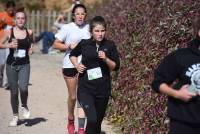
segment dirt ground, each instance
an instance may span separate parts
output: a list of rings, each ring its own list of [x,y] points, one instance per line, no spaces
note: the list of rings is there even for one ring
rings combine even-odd
[[[39,50],[39,46],[35,46],[34,53],[31,57],[31,73],[29,91],[28,105],[31,112],[31,119],[24,120],[20,114],[20,121],[17,127],[8,127],[9,122],[12,116],[11,108],[10,103],[10,96],[9,91],[2,88],[0,88],[0,134],[66,134],[66,130],[65,128],[66,124],[67,110],[67,89],[61,74],[61,62],[64,54],[54,54],[42,55]],[[112,125],[111,127],[108,123],[105,119],[102,128],[107,134],[114,134]]]

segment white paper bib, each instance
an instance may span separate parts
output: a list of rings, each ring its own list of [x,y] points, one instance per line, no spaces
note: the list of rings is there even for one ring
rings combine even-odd
[[[26,51],[22,49],[17,49],[19,50],[15,50],[14,55],[14,57],[24,58],[26,55]]]
[[[102,72],[100,67],[96,67],[98,68],[95,68],[87,70],[88,80],[92,80],[97,79],[102,77]]]

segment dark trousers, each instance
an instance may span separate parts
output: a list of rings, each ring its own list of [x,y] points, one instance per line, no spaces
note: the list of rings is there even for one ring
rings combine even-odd
[[[182,121],[170,120],[170,129],[169,134],[200,134],[200,123],[195,124],[180,122]]]
[[[101,125],[104,117],[108,102],[109,97],[101,98],[95,97],[95,96],[90,94],[84,93],[79,93],[78,91],[78,96],[77,94],[78,100],[84,111],[86,115],[87,119],[87,124],[85,133],[88,134],[100,134],[101,132]]]
[[[6,71],[8,79],[8,81],[10,88],[11,100],[11,104],[13,112],[13,114],[18,114],[18,108],[19,104],[18,95],[19,94],[18,92],[20,91],[20,95],[22,106],[23,107],[27,108],[28,90],[28,86],[30,74],[30,64],[26,64],[24,65],[15,65],[17,66],[6,65]]]
[[[0,87],[1,87],[5,86],[3,84],[4,70],[5,64],[0,64]]]

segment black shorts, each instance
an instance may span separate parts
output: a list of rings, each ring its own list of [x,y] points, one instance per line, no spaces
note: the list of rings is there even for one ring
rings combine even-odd
[[[78,73],[78,71],[74,68],[64,68],[63,67],[62,72],[65,77],[75,77]]]

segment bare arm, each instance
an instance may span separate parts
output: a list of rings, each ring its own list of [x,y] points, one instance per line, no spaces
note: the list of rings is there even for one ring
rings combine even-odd
[[[172,97],[177,98],[175,99],[179,99],[186,102],[188,101],[193,97],[197,95],[196,93],[192,93],[188,91],[188,89],[189,85],[184,85],[178,90],[176,90],[171,87],[165,83],[162,83],[159,88],[159,90],[160,92]]]
[[[79,73],[83,73],[83,72],[86,68],[84,65],[80,63],[79,65],[78,61],[78,58],[74,56],[73,56],[71,57],[70,58],[70,59],[72,63],[75,67]]]
[[[0,49],[11,48],[17,48],[17,44],[13,42],[8,43],[10,32],[10,30],[8,30],[4,32],[4,36],[1,38],[0,39]]]
[[[30,56],[32,53],[33,55],[33,34],[32,30],[29,29],[28,31],[32,41],[31,45],[28,52]]]
[[[64,15],[63,14],[59,14],[56,20],[56,22],[64,21]]]
[[[72,6],[62,11],[64,14],[65,14],[72,11],[74,5],[72,3]]]
[[[61,13],[62,14],[59,14],[55,22],[54,21],[54,26],[59,27],[57,28],[61,28],[65,22],[64,17],[65,16]]]
[[[104,61],[108,66],[111,71],[115,69],[116,63],[110,59],[106,57],[104,60]]]
[[[53,48],[55,49],[62,50],[69,50],[70,49],[69,45],[65,44],[59,40],[57,39],[56,39],[53,44]]]

